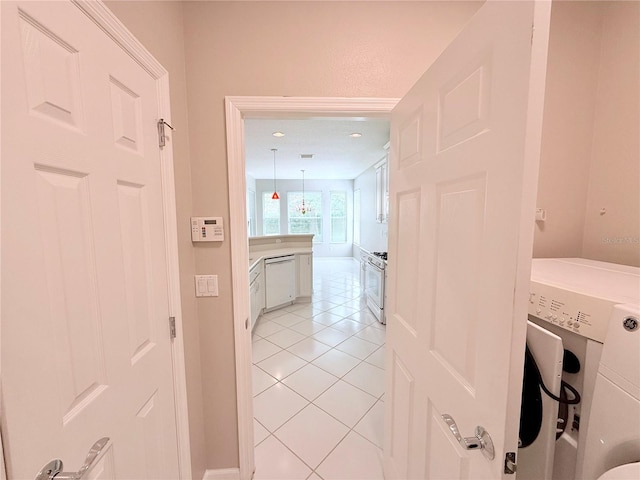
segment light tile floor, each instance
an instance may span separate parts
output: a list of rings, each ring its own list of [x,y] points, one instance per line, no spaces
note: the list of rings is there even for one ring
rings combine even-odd
[[[259,320],[253,332],[253,370],[255,450],[256,471],[253,479],[372,480],[383,479],[382,468],[385,327],[379,323],[367,308],[361,295],[359,263],[353,259],[339,258],[315,258],[314,263],[314,291],[311,304],[298,304],[265,314]]]

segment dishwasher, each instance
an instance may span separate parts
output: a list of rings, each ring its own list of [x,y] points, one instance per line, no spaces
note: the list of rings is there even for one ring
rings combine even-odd
[[[284,305],[293,303],[295,299],[296,284],[295,255],[286,255],[265,259],[265,283],[266,289],[265,294],[266,300],[265,311],[273,309]]]

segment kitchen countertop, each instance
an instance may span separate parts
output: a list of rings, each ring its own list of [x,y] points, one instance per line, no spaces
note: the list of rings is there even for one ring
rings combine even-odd
[[[249,270],[253,269],[259,262],[265,259],[279,256],[301,254],[312,254],[313,252],[312,248],[304,247],[284,247],[282,248],[276,248],[269,250],[263,250],[249,253]]]

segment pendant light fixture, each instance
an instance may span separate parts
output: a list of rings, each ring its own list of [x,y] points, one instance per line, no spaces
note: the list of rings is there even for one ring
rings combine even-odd
[[[311,207],[310,206],[305,204],[304,193],[305,192],[304,187],[304,174],[305,170],[303,169],[301,170],[302,174],[302,199],[301,203],[297,207],[296,205],[296,210],[303,215],[311,211]]]
[[[277,149],[274,148],[270,150],[272,150],[274,159],[274,191],[272,195],[272,200],[279,200],[280,198],[277,192],[276,183],[276,153]]]

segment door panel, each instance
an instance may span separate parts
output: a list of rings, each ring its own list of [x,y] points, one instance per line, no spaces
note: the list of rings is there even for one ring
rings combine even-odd
[[[86,473],[87,480],[109,480],[115,478],[114,471],[115,471],[114,464],[114,458],[113,445],[111,444],[106,447],[104,452],[101,456],[95,463],[92,469]]]
[[[422,136],[423,112],[421,108],[410,114],[399,129],[398,140],[398,162],[399,168],[405,168],[415,161],[419,161],[422,154]]]
[[[132,366],[155,345],[153,327],[149,313],[152,308],[150,304],[152,296],[152,281],[148,272],[150,270],[148,220],[144,215],[147,210],[143,186],[123,183],[118,181],[118,201],[121,227],[120,231],[123,250],[123,263],[125,267],[124,276],[126,293],[127,323],[129,327],[129,334],[131,358]]]
[[[398,355],[394,354],[391,365],[392,375],[392,382],[391,389],[386,389],[391,399],[390,404],[392,408],[389,414],[393,429],[384,428],[389,434],[387,453],[391,459],[400,468],[397,472],[398,478],[408,478],[406,469],[410,452],[411,430],[415,422],[413,418],[414,410],[413,405],[415,398],[415,383],[413,377]]]
[[[140,96],[133,91],[120,81],[110,76],[110,85],[112,105],[112,117],[113,123],[114,143],[124,148],[143,155],[143,147],[141,131],[142,129],[141,100]]]
[[[159,418],[162,414],[159,410],[158,404],[159,400],[158,396],[158,392],[154,392],[141,406],[135,416],[135,425],[137,453],[137,459],[140,465],[138,467],[144,478],[152,479],[155,478],[161,478],[163,474],[159,469],[162,462],[162,426]]]
[[[37,194],[37,215],[35,223],[48,233],[48,240],[42,243],[47,296],[46,301],[50,308],[49,321],[55,336],[57,376],[61,395],[61,408],[58,418],[64,425],[89,406],[106,388],[106,369],[103,352],[103,341],[100,314],[96,295],[97,277],[95,266],[95,251],[92,240],[92,219],[90,209],[90,186],[86,175],[69,171],[56,171],[41,165],[35,165],[33,177]]]
[[[83,114],[80,90],[79,52],[57,35],[24,11],[19,9],[22,50],[25,72],[26,90],[28,98],[28,105],[32,113],[47,119],[63,123],[81,130]]]
[[[463,452],[455,442],[448,429],[441,420],[441,413],[436,410],[430,402],[428,406],[429,418],[427,430],[428,440],[428,449],[432,457],[439,458],[440,462],[429,462],[426,478],[433,479],[454,480],[468,477],[469,463],[469,458]]]
[[[549,6],[530,2],[486,2],[473,19],[394,109],[391,124],[391,216],[389,246],[387,341],[388,362],[386,415],[385,478],[502,478],[504,452],[517,450],[517,419],[509,416],[519,400],[525,336],[526,310],[535,201],[535,177],[528,174],[537,168],[534,152],[540,141],[541,113],[529,107],[542,104],[547,48],[532,48],[532,26],[537,13],[536,33],[545,47],[548,33]],[[443,413],[453,416],[463,437],[473,437],[477,425],[486,428],[494,443],[496,454],[492,461],[476,450],[464,450],[442,419]],[[533,62],[543,66],[541,73],[530,68]]]
[[[79,469],[91,445],[102,436],[112,440],[91,475],[97,478],[175,479],[179,477],[171,347],[168,329],[169,309],[160,151],[157,143],[158,81],[117,44],[72,2],[26,2],[2,2],[2,236],[2,327],[3,435],[9,478],[32,478],[50,459],[62,458],[67,472]]]
[[[438,140],[436,151],[440,152],[461,143],[486,131],[490,125],[491,97],[491,80],[490,51],[485,57],[481,58],[480,65],[470,68],[471,73],[465,68],[452,78],[439,92],[437,136]]]
[[[475,372],[476,330],[479,317],[476,289],[479,281],[478,255],[481,247],[484,210],[484,177],[479,177],[441,184],[436,186],[435,251],[437,265],[431,272],[434,278],[431,283],[435,289],[433,293],[432,325],[430,351],[441,365],[457,376],[459,382],[472,393],[475,389]],[[460,298],[465,298],[464,302],[460,303]]]
[[[395,296],[397,300],[396,318],[411,332],[415,334],[418,316],[414,299],[417,293],[417,287],[419,283],[419,275],[418,264],[412,259],[411,255],[404,255],[397,259],[397,269],[399,277],[407,280],[401,284],[395,284]],[[420,191],[407,191],[398,196],[399,209],[398,222],[398,228],[402,230],[403,234],[398,240],[399,251],[410,252],[418,252],[420,247],[420,233],[419,229],[421,208],[421,198]]]

